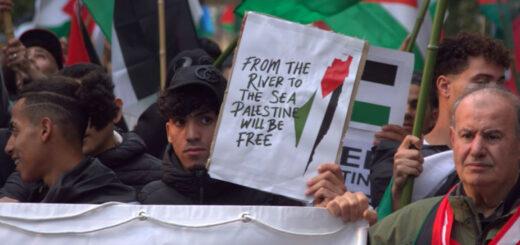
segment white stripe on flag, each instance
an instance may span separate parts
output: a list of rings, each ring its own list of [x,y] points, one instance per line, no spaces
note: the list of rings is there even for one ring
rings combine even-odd
[[[519,217],[508,230],[502,238],[497,244],[498,245],[503,245],[518,244],[520,241],[520,236],[518,235],[518,231],[520,231],[520,219]]]
[[[121,98],[123,101],[124,105],[130,105],[138,101],[137,97],[135,93],[129,77],[123,55],[118,40],[117,34],[115,30],[114,25],[112,25],[112,79],[115,87],[114,92],[115,96]]]
[[[408,33],[411,33],[413,30],[419,10],[415,8],[408,5],[396,3],[382,3],[381,6],[391,15],[406,29]],[[417,38],[416,42],[424,59],[426,52],[428,43],[432,24],[432,21],[428,12],[427,12]],[[421,7],[423,1],[419,1],[421,2]]]

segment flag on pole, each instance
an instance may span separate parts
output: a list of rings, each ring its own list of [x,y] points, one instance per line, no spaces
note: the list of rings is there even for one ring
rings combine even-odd
[[[36,0],[35,5],[35,15],[33,19],[33,22],[36,27],[48,29],[54,33],[59,37],[64,37],[68,36],[70,27],[70,17],[63,9],[70,0]]]
[[[517,17],[513,26],[513,23],[509,5],[507,0],[477,0],[482,14],[489,20],[490,20],[494,28],[492,35],[497,39],[503,40],[507,48],[513,51],[514,57],[512,65],[516,66],[516,70],[518,73],[519,64],[518,55],[520,44],[518,44],[520,38],[519,37],[518,25],[519,18]],[[517,93],[517,88],[514,73],[513,75],[514,69],[510,69],[511,74],[510,79],[506,84],[513,92]],[[512,33],[511,40],[508,40],[507,36],[507,32]]]
[[[103,1],[91,0],[82,0],[105,35],[112,45],[112,77],[115,87],[114,93],[123,100],[126,105],[134,104],[139,100],[157,92],[159,88],[159,51],[158,16],[157,1],[123,0],[107,0]],[[167,45],[166,54],[169,62],[176,54],[182,50],[198,48],[198,43],[189,6],[186,0],[165,1],[166,41]]]
[[[245,0],[236,8],[236,13],[240,15],[246,10],[250,10],[274,15],[289,20],[306,24],[315,22],[322,28],[328,28],[336,32],[370,41],[370,45],[393,49],[397,49],[412,30],[423,0],[366,0],[330,1],[326,4],[318,4],[313,0],[286,0],[282,1],[274,0]],[[431,28],[432,16],[426,16],[416,41],[415,58],[415,70],[422,70]]]
[[[83,62],[86,63],[90,63],[101,64],[92,44],[90,37],[94,29],[95,24],[92,20],[92,18],[86,8],[82,8],[82,7],[77,0],[70,0],[65,6],[63,10],[70,16],[71,21],[68,42],[68,52],[66,62],[67,66],[74,64]],[[89,23],[85,26],[84,19]]]

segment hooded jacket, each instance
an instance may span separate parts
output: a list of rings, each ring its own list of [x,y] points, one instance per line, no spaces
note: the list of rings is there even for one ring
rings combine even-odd
[[[146,153],[144,144],[140,138],[134,133],[122,133],[123,140],[119,145],[102,153],[97,156],[101,163],[111,169],[124,184],[134,187],[137,193],[146,184],[150,182],[161,178],[161,165],[160,160]],[[5,196],[24,202],[40,202],[49,189],[41,182],[29,183],[23,182],[19,173],[15,172],[10,175],[5,184],[0,190],[0,198]]]
[[[161,178],[161,161],[146,152],[146,147],[142,139],[136,134],[132,132],[128,132],[126,133],[122,133],[123,141],[117,146],[99,154],[96,156],[102,164],[114,171],[119,179],[125,184],[134,187],[138,193],[145,184]]]
[[[44,203],[86,203],[97,204],[111,201],[126,202],[131,202],[135,201],[136,193],[133,188],[124,184],[116,177],[115,173],[103,165],[95,158],[87,158],[73,168],[61,174],[54,184],[50,188],[47,194],[41,202]]]
[[[209,176],[206,170],[198,170],[190,172],[186,172],[183,168],[171,145],[168,145],[163,161],[163,173],[162,180],[152,182],[145,186],[138,195],[139,202],[146,204],[180,204],[185,205],[192,204],[215,205],[213,204],[228,205],[276,205],[299,206],[303,205],[302,203],[285,197],[264,192],[254,189],[219,180],[213,179]]]

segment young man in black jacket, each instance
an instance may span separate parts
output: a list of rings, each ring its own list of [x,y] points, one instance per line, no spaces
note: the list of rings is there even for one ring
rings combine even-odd
[[[302,205],[302,203],[277,195],[210,178],[204,166],[209,156],[210,147],[226,85],[226,81],[217,69],[209,65],[196,65],[178,69],[171,81],[169,88],[161,95],[158,101],[159,108],[164,117],[168,119],[166,130],[169,144],[163,160],[163,175],[162,180],[153,182],[145,186],[138,196],[139,202],[147,204],[212,204],[235,205]],[[341,195],[346,190],[340,168],[337,164],[322,164],[318,170],[320,174],[307,182],[309,188],[305,194],[314,196],[314,206],[324,206],[337,195]]]
[[[121,183],[112,171],[100,163],[97,159],[85,156],[82,151],[83,137],[88,124],[98,127],[103,123],[105,117],[112,109],[108,101],[102,97],[105,91],[94,83],[84,81],[80,84],[75,80],[57,76],[53,76],[49,78],[32,82],[24,87],[13,109],[11,124],[12,133],[4,150],[11,156],[23,182],[31,182],[42,181],[49,190],[40,202],[53,203],[101,203],[109,201],[131,202],[135,201],[135,189]]]
[[[124,184],[134,187],[137,193],[146,184],[150,182],[161,178],[161,164],[160,160],[146,153],[146,148],[144,143],[139,136],[132,132],[122,133],[117,132],[114,125],[121,119],[122,102],[119,98],[115,98],[113,91],[113,85],[107,75],[100,66],[92,64],[83,63],[64,68],[59,74],[80,80],[82,82],[96,84],[96,87],[102,88],[104,92],[102,96],[106,101],[111,101],[107,107],[111,109],[105,114],[106,118],[101,122],[96,125],[89,123],[84,136],[82,150],[85,155],[96,157],[104,165],[111,169]],[[13,173],[0,191],[0,196],[5,197],[24,202],[39,202],[45,195],[47,190],[42,182],[30,183],[22,183],[19,173]]]

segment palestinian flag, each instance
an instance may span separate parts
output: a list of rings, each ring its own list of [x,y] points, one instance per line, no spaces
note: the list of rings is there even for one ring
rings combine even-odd
[[[159,60],[158,13],[156,1],[129,0],[82,0],[90,13],[112,45],[112,77],[115,87],[115,94],[122,99],[127,106],[139,100],[157,92],[160,85]],[[198,48],[198,43],[189,6],[187,0],[171,0],[165,2],[166,42],[166,51],[167,61],[171,60],[176,54],[182,50]]]
[[[520,16],[517,16],[514,22],[512,18],[507,0],[484,0],[477,0],[482,14],[493,24],[495,30],[492,34],[494,38],[502,40],[507,47],[514,52],[515,57],[513,65],[516,65],[518,71],[519,65],[520,33],[519,29],[520,21]],[[517,87],[512,73],[510,80],[505,84],[514,92],[518,93]],[[513,39],[508,42],[506,38],[506,31],[511,31]],[[513,72],[512,68],[510,72]]]
[[[282,1],[276,0],[245,0],[235,10],[237,14],[241,15],[248,10],[274,15],[285,19],[306,24],[315,22],[322,28],[327,28],[339,33],[363,39],[369,41],[371,45],[393,49],[397,49],[406,37],[413,29],[417,15],[422,4],[423,0],[370,0],[356,1],[352,0],[346,1],[329,1],[327,5],[314,3],[318,0],[286,0]],[[431,28],[432,18],[427,15],[416,40],[415,59],[415,70],[422,70]]]
[[[66,64],[68,66],[78,63],[94,63],[99,65],[100,62],[90,38],[95,26],[95,24],[86,8],[79,4],[78,0],[70,0],[63,9],[71,18],[70,30],[69,34]]]
[[[517,72],[520,72],[520,15],[515,18],[512,24],[513,32],[513,44],[515,48],[514,53],[514,60],[517,70]],[[512,79],[505,84],[513,91],[517,92],[518,95],[518,89],[515,82],[514,83],[513,78],[510,78]]]
[[[36,27],[48,29],[54,33],[59,37],[65,37],[69,35],[70,23],[70,16],[63,10],[69,1],[70,0],[37,0],[35,3],[35,15],[33,19],[33,22]]]
[[[505,28],[511,28],[510,23],[511,25],[511,20],[507,0],[501,0],[501,7],[499,4],[498,0],[477,0],[479,5],[480,11],[486,18],[492,22],[496,30],[493,34],[495,38],[499,39],[504,40],[505,38],[504,32]],[[505,27],[501,18],[502,15],[506,19]]]

